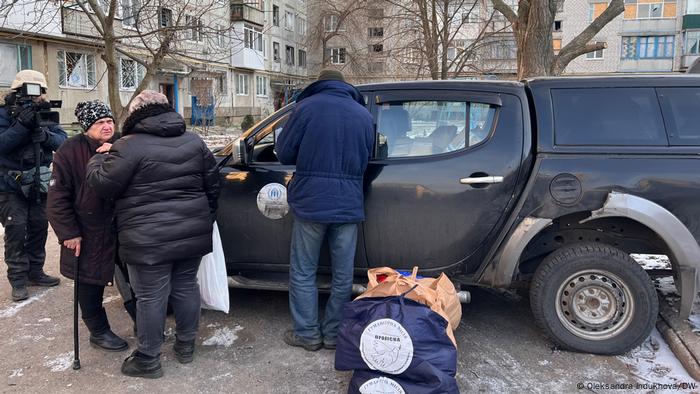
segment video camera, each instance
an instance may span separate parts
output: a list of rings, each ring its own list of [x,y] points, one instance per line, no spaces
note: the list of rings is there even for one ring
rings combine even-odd
[[[47,127],[56,126],[60,124],[59,112],[50,110],[54,108],[61,108],[62,104],[62,100],[54,100],[35,102],[35,98],[40,96],[47,91],[37,83],[25,82],[17,91],[15,95],[15,103],[9,108],[11,116],[15,116],[27,108],[32,108],[36,114],[36,124],[40,127]]]

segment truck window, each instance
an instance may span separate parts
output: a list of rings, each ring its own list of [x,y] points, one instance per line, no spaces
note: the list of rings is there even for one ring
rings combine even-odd
[[[662,88],[656,89],[661,100],[664,116],[671,145],[700,145],[700,111],[698,110],[700,103],[700,88],[696,87],[683,87],[679,88]]]
[[[488,136],[492,128],[496,108],[488,104],[445,101],[411,101],[386,103],[381,106],[378,112],[377,131],[386,137],[388,148],[388,157],[406,157],[425,156],[451,152],[476,145],[484,141]]]
[[[668,142],[656,93],[653,88],[591,88],[587,89],[552,89],[551,93],[553,102],[555,145],[576,145],[591,146],[608,145],[667,146]]]

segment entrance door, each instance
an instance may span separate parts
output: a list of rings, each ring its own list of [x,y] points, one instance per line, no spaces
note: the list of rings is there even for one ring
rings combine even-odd
[[[168,101],[171,106],[174,106],[174,85],[172,84],[165,84],[161,83],[160,85],[159,83],[159,92],[163,94],[167,97]]]

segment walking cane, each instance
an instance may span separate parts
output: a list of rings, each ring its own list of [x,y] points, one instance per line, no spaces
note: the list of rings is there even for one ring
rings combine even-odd
[[[79,258],[76,256],[75,269],[74,292],[73,324],[74,323],[73,331],[74,335],[74,357],[72,369],[79,370],[81,367],[79,356],[79,340],[78,333],[79,335],[78,318],[78,304],[79,298],[78,294],[79,278]]]

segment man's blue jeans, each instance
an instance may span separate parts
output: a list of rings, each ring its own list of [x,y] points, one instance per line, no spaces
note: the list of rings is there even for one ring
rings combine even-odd
[[[293,227],[290,260],[290,295],[289,299],[294,331],[301,338],[311,343],[319,343],[323,340],[327,343],[335,343],[341,318],[343,304],[350,301],[353,278],[354,259],[357,240],[357,223],[317,223],[295,220]],[[328,239],[332,268],[332,284],[330,297],[326,305],[323,323],[319,325],[318,310],[318,289],[316,283],[316,277],[321,247],[326,234]]]

